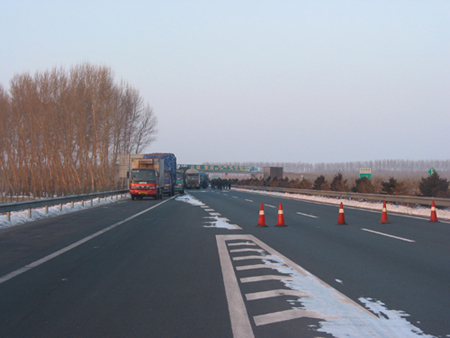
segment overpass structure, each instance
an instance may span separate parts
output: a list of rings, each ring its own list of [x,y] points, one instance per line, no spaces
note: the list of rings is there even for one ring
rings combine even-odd
[[[261,168],[259,167],[246,166],[212,165],[208,165],[186,164],[180,164],[177,168],[182,170],[191,169],[195,169],[200,172],[209,173],[237,173],[254,174],[258,174],[262,173]]]

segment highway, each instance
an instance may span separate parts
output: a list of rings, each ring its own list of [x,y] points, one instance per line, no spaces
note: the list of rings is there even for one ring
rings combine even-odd
[[[189,190],[187,195],[162,200],[125,201],[20,225],[0,231],[0,337],[328,337],[450,337],[450,223],[433,223],[417,218],[389,215],[390,224],[379,224],[381,213],[345,208],[346,225],[337,225],[339,207],[240,191],[238,190]],[[283,205],[286,227],[276,227],[279,203]],[[264,207],[267,227],[256,227],[261,203]]]

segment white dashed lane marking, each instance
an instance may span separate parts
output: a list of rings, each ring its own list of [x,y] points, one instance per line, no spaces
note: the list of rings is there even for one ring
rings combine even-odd
[[[312,215],[299,212],[297,212],[297,214],[308,217],[315,218],[320,218],[317,216]]]

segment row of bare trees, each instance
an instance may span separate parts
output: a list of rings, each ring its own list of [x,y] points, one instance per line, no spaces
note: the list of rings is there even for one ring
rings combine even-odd
[[[138,90],[123,81],[119,84],[115,83],[113,71],[108,67],[85,63],[68,69],[58,68],[32,75],[28,73],[16,74],[10,82],[9,92],[0,85],[0,173],[2,181],[2,192],[12,194],[31,193],[38,196],[94,192],[115,188],[116,165],[120,153],[138,153],[155,139],[157,121],[151,107],[145,103]]]

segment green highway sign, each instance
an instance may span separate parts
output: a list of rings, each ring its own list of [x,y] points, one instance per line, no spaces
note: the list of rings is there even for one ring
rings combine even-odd
[[[437,173],[435,169],[433,167],[431,168],[430,169],[428,172],[429,175],[431,175],[435,173]]]
[[[372,176],[371,168],[360,168],[360,178],[366,177],[367,178],[370,180],[371,180],[371,174]]]

